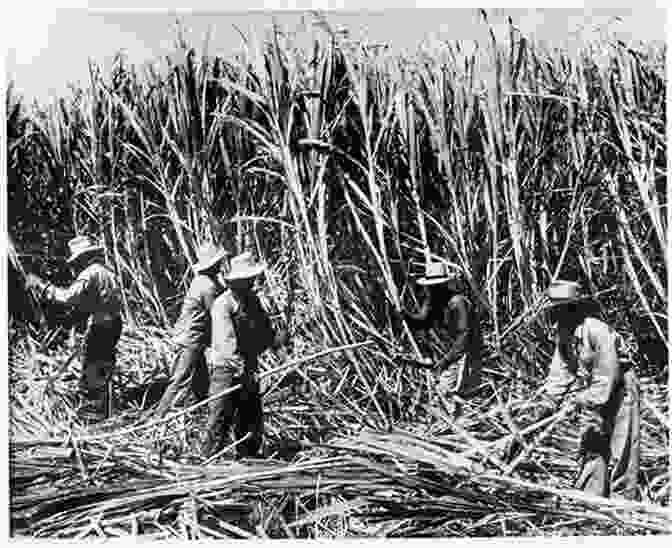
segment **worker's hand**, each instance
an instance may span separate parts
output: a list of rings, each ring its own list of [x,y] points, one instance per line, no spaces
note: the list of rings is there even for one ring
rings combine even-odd
[[[39,282],[39,277],[34,274],[30,273],[29,272],[26,276],[25,281],[25,286],[29,289],[34,289],[37,285]]]
[[[44,281],[38,276],[29,272],[26,276],[25,284],[28,289],[40,295],[43,291],[46,285]]]

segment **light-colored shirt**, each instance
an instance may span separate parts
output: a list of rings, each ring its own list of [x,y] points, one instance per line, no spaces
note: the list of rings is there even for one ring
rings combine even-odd
[[[257,296],[251,293],[243,299],[239,299],[231,290],[227,290],[216,299],[211,309],[212,323],[212,344],[210,356],[213,365],[223,365],[232,360],[242,359],[247,364],[255,364],[258,357],[262,352],[273,345],[275,336],[270,319]]]
[[[610,399],[618,382],[622,380],[622,373],[618,357],[619,336],[613,329],[603,322],[594,318],[588,318],[575,330],[576,344],[576,351],[578,362],[588,370],[589,376],[589,387],[579,395],[579,399],[592,408],[605,405]]]
[[[44,291],[45,299],[58,303],[75,307],[83,313],[90,315],[90,321],[95,324],[112,318],[119,317],[121,313],[121,293],[112,271],[101,263],[96,262],[91,264],[82,271],[68,288],[63,288],[52,285],[48,285]]]
[[[549,395],[557,398],[565,394],[576,380],[577,366],[583,366],[588,373],[588,387],[577,395],[577,399],[589,407],[595,408],[605,405],[611,397],[615,387],[622,375],[618,357],[618,334],[606,324],[598,319],[589,317],[584,320],[574,331],[570,336],[571,359],[576,359],[576,364],[572,365],[565,360],[560,352],[558,343],[555,350],[544,387],[544,391]]]

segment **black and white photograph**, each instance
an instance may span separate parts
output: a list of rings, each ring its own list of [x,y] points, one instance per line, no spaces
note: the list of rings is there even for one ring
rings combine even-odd
[[[181,9],[25,7],[5,22],[4,233],[7,439],[8,541],[167,541],[240,540],[499,539],[670,535],[670,457],[668,282],[670,224],[667,146],[667,9],[653,3],[631,8],[331,7],[259,10],[240,4]]]

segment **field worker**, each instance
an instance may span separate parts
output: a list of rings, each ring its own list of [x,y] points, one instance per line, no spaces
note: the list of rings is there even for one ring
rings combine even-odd
[[[211,385],[210,394],[214,395],[238,384],[242,387],[230,394],[213,400],[210,404],[204,452],[206,457],[212,457],[230,444],[230,428],[235,424],[236,450],[239,458],[255,456],[260,449],[263,433],[263,416],[259,383],[256,377],[259,355],[268,348],[281,346],[287,343],[287,333],[283,330],[276,333],[254,289],[255,280],[265,271],[265,265],[254,261],[250,253],[244,253],[233,258],[226,279],[229,288],[214,302],[211,312],[213,335],[210,356]]]
[[[204,353],[211,341],[211,325],[210,310],[215,300],[224,290],[224,283],[221,276],[226,270],[228,252],[223,248],[209,242],[201,245],[197,254],[198,261],[193,267],[195,275],[184,298],[180,314],[173,328],[173,341],[178,345],[178,349],[170,382],[159,403],[155,415],[156,419],[164,417],[176,399],[181,399],[190,390],[199,402],[208,395],[209,375]]]
[[[41,299],[50,302],[71,306],[78,312],[88,316],[82,351],[82,372],[79,384],[79,391],[83,400],[80,414],[84,417],[96,420],[109,416],[109,382],[114,371],[116,356],[116,347],[121,335],[122,328],[121,307],[121,293],[113,272],[105,264],[102,246],[95,243],[87,236],[78,236],[67,242],[71,253],[68,262],[77,277],[69,288],[59,288],[30,273],[27,278],[27,283]]]
[[[547,291],[550,302],[548,313],[552,324],[557,327],[556,348],[544,389],[553,401],[560,402],[571,387],[579,367],[585,368],[587,375],[587,387],[577,393],[574,404],[581,411],[582,425],[579,450],[581,461],[576,487],[588,493],[601,496],[617,495],[630,499],[637,499],[639,495],[637,487],[640,455],[639,436],[640,425],[639,408],[639,385],[637,376],[630,363],[619,362],[618,351],[619,335],[592,312],[593,304],[579,294],[579,283],[559,281],[552,284]],[[612,467],[610,475],[607,467],[612,460]]]
[[[454,396],[464,398],[472,396],[480,383],[481,363],[481,337],[475,307],[466,295],[463,281],[457,273],[442,262],[431,262],[426,265],[425,276],[418,279],[417,284],[427,289],[426,295],[417,314],[403,312],[404,318],[413,329],[425,330],[428,344],[438,348],[442,355],[435,364],[427,357],[423,363],[437,373],[436,401],[447,410],[452,419],[459,417],[461,410]]]

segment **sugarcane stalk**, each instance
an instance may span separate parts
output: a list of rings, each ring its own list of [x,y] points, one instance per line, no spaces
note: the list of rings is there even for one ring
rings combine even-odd
[[[556,413],[514,433],[509,434],[493,442],[483,444],[478,448],[467,450],[462,456],[469,456],[477,452],[481,449],[485,449],[489,453],[500,448],[515,437],[527,435],[537,431],[551,423],[556,424],[554,423],[565,417],[571,410],[571,406],[567,406]]]
[[[523,450],[504,471],[504,475],[511,475],[520,463],[531,454],[531,453],[547,436],[558,423],[565,418],[568,413],[570,408],[568,407],[555,415],[553,419],[539,436],[536,436],[534,440],[526,445]],[[515,433],[516,437],[521,437],[520,432]]]
[[[430,252],[428,243],[423,211],[422,210],[416,174],[416,162],[417,156],[416,147],[415,116],[411,95],[409,92],[406,96],[406,107],[408,134],[409,150],[409,166],[411,182],[411,190],[416,209],[417,222],[420,232],[425,260],[425,264],[429,263],[430,257]],[[406,321],[402,320],[404,331],[411,345],[413,352],[419,360],[423,357],[418,346]]]
[[[213,462],[226,453],[251,438],[252,434],[251,432],[247,432],[243,437],[235,441],[229,445],[213,455],[203,462],[203,466],[207,465]]]

